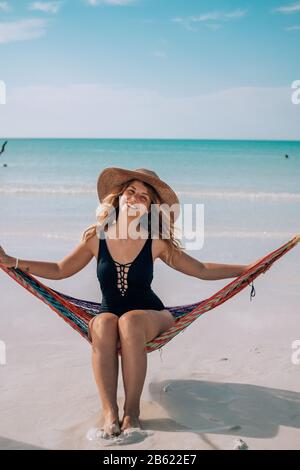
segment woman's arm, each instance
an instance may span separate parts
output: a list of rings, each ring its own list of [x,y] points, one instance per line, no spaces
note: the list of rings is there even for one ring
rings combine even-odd
[[[72,276],[88,264],[93,257],[89,241],[85,242],[82,242],[68,255],[58,262],[49,262],[29,260],[19,259],[18,266],[20,269],[43,278],[58,280]],[[16,263],[16,258],[10,256],[5,253],[2,247],[0,247],[0,265],[8,267],[14,267]]]
[[[205,280],[216,280],[240,276],[242,274],[248,269],[248,265],[234,265],[230,264],[208,263],[201,262],[182,251],[181,253],[175,252],[172,264],[166,262],[167,246],[163,240],[160,240],[164,245],[159,256],[163,261],[171,267],[182,273]]]
[[[259,259],[253,263],[246,265],[218,264],[219,263],[203,263],[192,257],[182,251],[181,253],[175,252],[173,259],[173,263],[171,264],[166,261],[167,259],[168,246],[164,240],[157,240],[158,246],[158,257],[171,267],[185,274],[205,280],[215,280],[240,276],[260,262],[264,257]],[[300,233],[295,236],[297,243],[300,243]],[[264,273],[271,267],[267,266],[264,271]]]

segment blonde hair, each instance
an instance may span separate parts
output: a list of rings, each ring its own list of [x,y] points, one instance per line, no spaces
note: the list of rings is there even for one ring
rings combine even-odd
[[[100,206],[100,212],[97,208],[97,218],[98,222],[88,227],[82,234],[81,241],[86,241],[97,234],[101,230],[107,230],[110,225],[114,222],[116,213],[116,218],[118,217],[119,209],[119,198],[131,183],[137,179],[135,178],[117,187],[104,198]],[[159,214],[158,235],[162,239],[163,227],[168,227],[169,238],[164,239],[167,245],[167,263],[171,264],[175,252],[181,253],[183,249],[179,240],[175,237],[174,216],[173,212],[167,212],[163,206],[161,208],[162,201],[159,195],[153,186],[143,181],[141,181],[148,189],[152,204],[158,205]],[[148,214],[148,228],[150,234],[151,232],[151,220],[149,216],[150,212]]]

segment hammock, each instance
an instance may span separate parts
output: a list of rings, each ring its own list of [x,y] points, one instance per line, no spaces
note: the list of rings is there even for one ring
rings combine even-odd
[[[178,334],[183,331],[202,314],[220,305],[235,295],[243,289],[252,283],[252,287],[250,297],[250,301],[255,295],[253,280],[266,271],[277,260],[300,242],[300,237],[298,235],[274,251],[259,260],[259,261],[240,276],[236,278],[212,296],[204,300],[190,304],[178,306],[172,306],[166,307],[173,315],[176,319],[175,324],[162,334],[144,345],[147,353],[154,351],[162,347]],[[41,282],[32,275],[26,273],[20,269],[1,267],[4,271],[22,286],[45,303],[66,322],[90,343],[92,343],[88,335],[88,323],[93,317],[101,312],[101,303],[78,299],[52,289]],[[121,355],[121,347],[117,352]]]

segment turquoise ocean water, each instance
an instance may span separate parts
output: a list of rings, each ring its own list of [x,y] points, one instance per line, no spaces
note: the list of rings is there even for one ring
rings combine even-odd
[[[105,167],[114,166],[132,169],[141,167],[152,169],[176,191],[182,203],[204,204],[204,231],[214,236],[260,237],[283,237],[300,232],[300,142],[264,141],[208,141],[178,140],[148,140],[47,139],[17,140],[9,140],[5,153],[0,157],[0,240],[5,238],[36,235],[77,240],[84,228],[95,221],[95,213],[98,203],[96,189],[97,176]]]

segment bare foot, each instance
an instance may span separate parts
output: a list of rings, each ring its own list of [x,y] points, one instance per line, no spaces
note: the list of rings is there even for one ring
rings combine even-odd
[[[112,415],[106,415],[104,418],[104,423],[101,429],[103,432],[103,437],[108,437],[108,438],[117,436],[121,433],[119,419],[116,417]]]
[[[121,423],[121,432],[125,431],[126,429],[133,428],[137,428],[141,429],[141,425],[138,417],[133,415],[124,415],[124,416]]]

